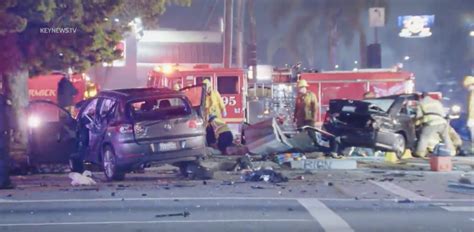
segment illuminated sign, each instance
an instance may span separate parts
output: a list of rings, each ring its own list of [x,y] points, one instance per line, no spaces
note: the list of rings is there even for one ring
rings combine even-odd
[[[434,15],[421,15],[417,16],[398,16],[398,24],[401,28],[399,35],[400,37],[411,38],[419,38],[428,37],[432,35],[431,28],[434,22]]]

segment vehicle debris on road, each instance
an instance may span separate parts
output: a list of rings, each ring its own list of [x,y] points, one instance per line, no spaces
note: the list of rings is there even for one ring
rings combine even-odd
[[[82,174],[74,172],[69,173],[69,178],[72,180],[71,183],[72,186],[87,186],[96,185],[97,183],[92,178],[92,173],[89,171],[87,170],[82,173]]]
[[[179,213],[165,214],[161,214],[155,215],[156,218],[169,217],[180,216],[184,217],[188,217],[192,214],[191,213],[187,211],[183,211],[185,212]]]
[[[288,178],[279,173],[272,170],[266,169],[261,169],[257,170],[245,173],[242,177],[245,181],[249,181],[253,182],[262,181],[273,183],[277,183],[286,182],[288,181]]]

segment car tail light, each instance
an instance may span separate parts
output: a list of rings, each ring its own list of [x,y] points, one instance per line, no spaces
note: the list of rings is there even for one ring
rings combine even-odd
[[[145,132],[145,128],[143,126],[136,124],[134,127],[135,134],[138,135],[143,135]]]
[[[188,121],[188,128],[190,128],[194,129],[198,127],[199,126],[203,125],[203,120],[199,118],[197,119],[192,119]]]
[[[322,121],[327,122],[329,121],[329,112],[326,112],[324,115],[324,120]]]
[[[133,133],[133,126],[130,124],[120,124],[116,126],[118,132],[122,134],[129,134]]]

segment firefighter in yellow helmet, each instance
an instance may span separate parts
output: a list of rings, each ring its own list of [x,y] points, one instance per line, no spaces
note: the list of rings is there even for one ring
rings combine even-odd
[[[421,120],[421,132],[419,137],[415,155],[422,158],[426,157],[428,147],[430,142],[435,136],[439,136],[443,142],[451,152],[452,156],[456,153],[451,139],[449,135],[449,125],[445,117],[445,113],[444,108],[442,104],[439,100],[434,99],[428,95],[425,91],[421,96],[417,114],[418,120]]]
[[[307,89],[308,85],[309,86],[306,80],[300,80],[297,85],[298,93],[295,106],[294,117],[297,127],[300,128],[304,126],[315,126],[315,119],[317,111],[318,105],[317,98],[315,94]]]
[[[206,85],[206,93],[205,106],[205,110],[204,115],[206,120],[209,120],[209,117],[211,114],[216,116],[218,118],[226,117],[228,115],[227,114],[224,103],[219,92],[218,91],[213,89],[211,83],[207,78],[203,82],[204,85]]]
[[[208,145],[216,145],[219,150],[224,154],[226,154],[226,148],[232,145],[233,145],[233,136],[231,131],[225,122],[221,119],[214,115],[210,115],[208,123],[209,123],[209,127],[213,128],[212,129],[214,139],[214,143]]]
[[[470,130],[471,140],[471,152],[474,152],[474,76],[466,76],[463,84],[467,89],[469,91],[468,104],[468,111],[467,126],[468,126]]]

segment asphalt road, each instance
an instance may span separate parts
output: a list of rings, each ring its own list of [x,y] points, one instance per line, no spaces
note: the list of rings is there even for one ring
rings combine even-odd
[[[0,231],[113,231],[270,231],[274,232],[281,231],[474,231],[474,201],[434,202],[409,202],[403,203],[391,201],[342,199],[320,200],[313,198],[247,198],[198,198],[194,199],[184,198],[171,198],[117,199],[98,199],[71,200],[15,201],[0,203]]]

